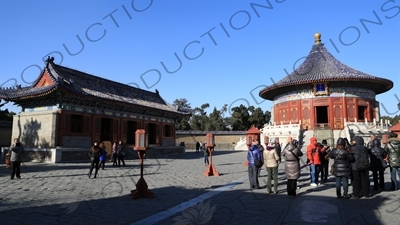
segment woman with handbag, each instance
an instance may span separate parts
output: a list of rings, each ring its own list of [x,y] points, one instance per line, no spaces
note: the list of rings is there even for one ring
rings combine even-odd
[[[333,174],[336,178],[336,190],[337,198],[341,198],[343,197],[347,199],[351,197],[348,193],[348,178],[350,177],[351,169],[351,163],[354,162],[354,158],[351,153],[350,153],[346,147],[346,143],[345,139],[341,138],[338,138],[336,148],[333,149],[330,154],[330,158],[335,160],[332,168],[333,170]],[[341,186],[343,186],[343,195],[342,197],[341,190]]]

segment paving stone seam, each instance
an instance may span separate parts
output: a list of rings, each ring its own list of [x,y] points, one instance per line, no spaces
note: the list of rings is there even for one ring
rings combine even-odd
[[[161,212],[148,217],[144,219],[131,224],[131,225],[150,224],[154,224],[171,216],[199,203],[200,202],[212,197],[237,185],[242,183],[249,178],[245,176],[223,186],[212,190],[211,191],[194,198],[182,203],[178,205]]]

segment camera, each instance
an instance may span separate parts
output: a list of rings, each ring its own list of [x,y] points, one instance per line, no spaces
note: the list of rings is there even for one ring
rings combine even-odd
[[[332,151],[331,147],[330,149],[328,145],[327,147],[329,148],[326,149],[326,153],[328,154]]]

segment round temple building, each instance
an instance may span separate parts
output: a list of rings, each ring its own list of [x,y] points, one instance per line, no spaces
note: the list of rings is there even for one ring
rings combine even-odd
[[[390,90],[393,86],[393,81],[364,73],[354,69],[342,63],[332,56],[321,42],[321,34],[315,33],[315,42],[304,62],[290,74],[272,85],[267,87],[260,91],[259,95],[264,99],[273,101],[273,107],[271,111],[272,118],[270,124],[266,124],[263,130],[264,136],[284,138],[288,136],[301,139],[305,138],[303,144],[307,144],[309,137],[314,135],[320,141],[325,139],[332,144],[339,137],[345,137],[350,138],[355,135],[368,137],[373,134],[378,135],[386,131],[389,126],[379,119],[379,104],[376,100],[376,95]]]

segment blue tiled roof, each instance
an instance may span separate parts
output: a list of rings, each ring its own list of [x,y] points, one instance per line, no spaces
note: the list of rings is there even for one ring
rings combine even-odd
[[[345,65],[332,56],[321,43],[317,43],[312,46],[311,51],[305,60],[297,69],[287,76],[272,85],[269,86],[260,91],[259,96],[268,100],[273,100],[278,95],[287,92],[288,89],[297,88],[304,88],[304,86],[296,86],[299,85],[303,85],[328,82],[331,84],[335,82],[339,83],[349,82],[348,85],[353,87],[358,86],[367,87],[373,90],[377,94],[385,92],[389,90],[393,87],[393,82],[387,79],[376,77],[359,71]]]

